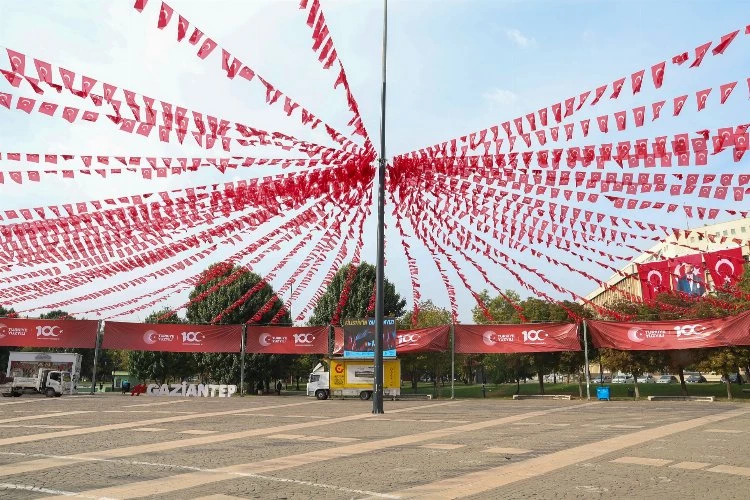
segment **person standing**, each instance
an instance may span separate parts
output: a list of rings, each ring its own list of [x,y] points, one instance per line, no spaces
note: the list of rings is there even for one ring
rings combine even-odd
[[[283,386],[281,380],[278,380],[276,384],[276,391],[277,395],[280,395]]]

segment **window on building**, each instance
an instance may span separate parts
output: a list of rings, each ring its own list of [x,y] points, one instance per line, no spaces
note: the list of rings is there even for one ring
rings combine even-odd
[[[734,228],[733,227],[730,231],[731,234],[734,235],[736,234],[736,232]]]
[[[723,232],[723,236],[727,236],[728,234],[727,230],[724,230]]]
[[[746,232],[746,227],[744,226],[743,225],[740,229],[741,232],[744,233]]]

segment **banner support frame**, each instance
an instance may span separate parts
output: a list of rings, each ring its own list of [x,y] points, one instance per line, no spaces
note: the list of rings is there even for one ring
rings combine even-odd
[[[451,400],[455,399],[455,323],[452,323],[451,326],[451,386]]]
[[[245,358],[246,342],[246,338],[247,324],[243,324],[241,336],[240,367],[240,397],[244,397],[244,386]]]
[[[97,335],[96,335],[94,356],[92,372],[91,387],[90,394],[94,394],[96,391],[96,377],[98,361],[100,345],[101,345],[101,339],[103,335],[104,320],[100,320],[97,330]]]
[[[583,323],[584,350],[585,365],[584,369],[586,381],[586,394],[587,400],[591,400],[590,391],[590,378],[589,361],[588,352],[587,329],[587,324],[584,318]]]

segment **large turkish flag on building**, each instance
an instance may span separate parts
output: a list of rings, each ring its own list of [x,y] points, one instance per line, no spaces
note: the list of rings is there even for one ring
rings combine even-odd
[[[284,354],[324,354],[328,352],[328,326],[304,327],[272,327],[248,326],[247,331],[246,352],[251,353]]]
[[[701,348],[740,345],[750,345],[750,311],[738,315],[713,319],[688,319],[630,323],[603,321],[587,321],[588,330],[591,334],[594,346],[623,350],[663,350]]]
[[[577,333],[577,323],[535,323],[531,324],[475,325],[455,325],[455,352],[464,354],[481,353],[525,353],[567,351],[580,351],[581,347]]]
[[[712,278],[714,289],[720,289],[727,285],[732,286],[736,284],[743,274],[745,261],[742,252],[742,248],[737,248],[729,249],[706,253],[704,255],[706,267]]]
[[[241,341],[242,325],[204,325],[182,324],[158,324],[115,322],[105,322],[102,348],[107,349],[117,349],[151,351],[182,352],[230,352],[239,353],[241,348]]]
[[[30,319],[0,318],[0,346],[38,347],[57,348],[95,348],[98,325],[98,321],[92,320],[52,320]]]
[[[642,297],[644,301],[652,301],[659,293],[670,292],[672,279],[671,281],[669,261],[664,260],[643,264],[637,264],[638,273],[642,292]]]

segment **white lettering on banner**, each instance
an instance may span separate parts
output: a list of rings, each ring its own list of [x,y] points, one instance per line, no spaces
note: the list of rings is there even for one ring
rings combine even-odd
[[[57,338],[62,332],[59,326],[51,326],[36,326],[36,332],[37,338],[52,337]]]
[[[496,343],[509,342],[514,342],[515,338],[514,334],[498,334],[492,331],[486,331],[483,335],[483,340],[486,345],[491,346],[495,345]]]
[[[150,330],[144,333],[143,338],[144,343],[151,345],[155,344],[158,342],[171,342],[175,339],[175,335],[160,334],[154,330]]]
[[[150,396],[164,396],[187,397],[230,397],[237,392],[237,385],[213,384],[191,384],[184,383],[180,384],[161,384],[148,384],[146,394]]]
[[[710,336],[710,333],[706,327],[702,327],[701,325],[694,324],[692,325],[688,325],[678,326],[674,327],[676,334],[678,340],[690,340],[704,338]]]
[[[421,338],[419,334],[403,334],[397,336],[397,345],[401,345],[406,344],[415,343]]]
[[[205,337],[201,332],[182,332],[181,335],[183,344],[201,344]]]
[[[275,336],[271,334],[267,333],[263,333],[259,335],[259,343],[263,346],[269,346],[275,344],[284,344],[287,340],[287,336]]]
[[[311,346],[315,339],[315,336],[311,333],[301,333],[293,335],[295,345]]]
[[[25,336],[27,331],[26,328],[13,327],[9,327],[4,324],[0,324],[0,338],[3,338],[5,336]]]
[[[543,330],[528,330],[522,332],[523,337],[524,339],[524,343],[544,343],[544,341],[549,335]]]

